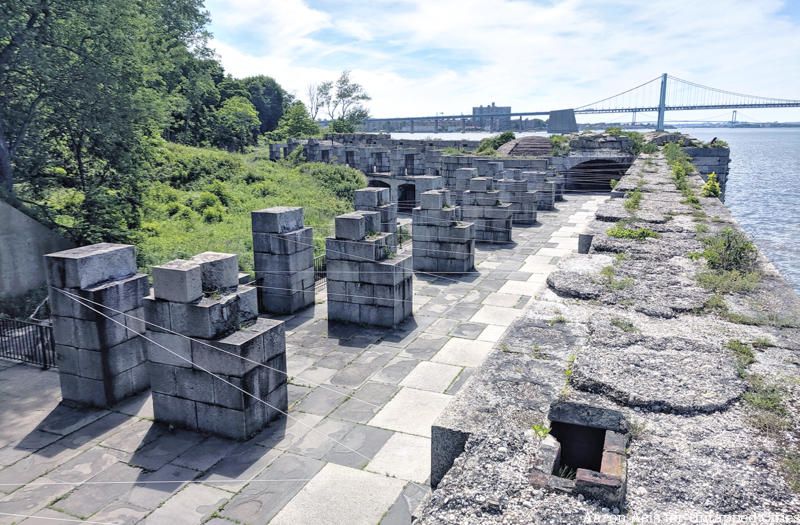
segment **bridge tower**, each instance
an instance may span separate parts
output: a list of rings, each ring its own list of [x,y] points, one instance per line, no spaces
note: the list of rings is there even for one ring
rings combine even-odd
[[[737,110],[733,110],[732,113],[731,122],[729,123],[733,124],[736,124],[737,120]]]
[[[657,122],[656,131],[664,131],[664,120],[666,104],[667,75],[665,72],[662,76],[661,81],[660,96],[658,110],[658,117]]]

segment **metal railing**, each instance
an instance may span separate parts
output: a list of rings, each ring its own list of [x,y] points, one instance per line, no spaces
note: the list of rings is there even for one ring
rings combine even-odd
[[[38,365],[45,369],[56,365],[56,358],[51,326],[22,320],[0,318],[0,357]]]
[[[324,284],[326,277],[326,261],[325,254],[324,254],[314,257],[313,263],[314,273],[314,281],[317,286]]]

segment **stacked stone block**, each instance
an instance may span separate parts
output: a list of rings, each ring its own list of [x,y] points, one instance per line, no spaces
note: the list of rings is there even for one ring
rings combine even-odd
[[[108,407],[133,394],[149,387],[144,343],[139,336],[145,332],[143,300],[148,290],[147,276],[136,271],[135,247],[129,245],[102,243],[45,255],[45,260],[55,347],[63,400],[98,407]],[[67,294],[79,295],[84,302],[79,302]]]
[[[513,211],[510,203],[501,202],[499,191],[492,189],[492,180],[484,177],[477,177],[470,180],[469,190],[463,193],[462,217],[464,221],[475,223],[475,239],[479,242],[512,242],[512,236],[511,232]]]
[[[153,293],[145,299],[148,336],[147,353],[155,420],[160,422],[240,440],[247,439],[286,410],[288,405],[286,373],[285,330],[282,322],[258,317],[255,288],[238,285],[237,255],[206,252],[188,260],[177,260],[153,268]]]
[[[537,196],[537,210],[550,210],[554,209],[555,204],[555,187],[553,183],[547,180],[546,173],[539,171],[523,171],[521,176],[529,182],[529,189],[536,192]]]
[[[390,193],[390,188],[385,188],[369,187],[355,191],[355,207],[357,211],[367,211],[378,212],[380,216],[380,226],[378,231],[393,234],[397,234],[397,203],[391,202]],[[386,240],[393,251],[396,245],[396,235],[393,235]]]
[[[392,250],[395,243],[392,233],[380,232],[380,216],[378,212],[359,211],[338,216],[335,220],[335,237],[326,238],[326,255],[328,316],[329,320],[388,327],[394,327],[412,314],[412,255],[398,255]]]
[[[499,193],[500,200],[511,204],[513,224],[521,224],[528,225],[536,223],[537,215],[538,197],[537,192],[528,190],[528,181],[523,179],[521,172],[517,169],[504,170],[504,176],[495,181],[495,186]]]
[[[397,148],[391,151],[391,173],[396,176],[412,175],[424,175],[426,171],[425,160],[424,156],[418,148]],[[409,161],[406,160],[409,155]]]
[[[421,205],[413,210],[412,242],[413,246],[413,265],[415,270],[432,272],[465,273],[474,270],[475,242],[475,226],[471,223],[461,222],[461,209],[454,204],[450,190],[432,190],[421,194]]]
[[[463,204],[463,193],[469,189],[471,180],[478,177],[477,168],[459,168],[455,170],[453,184],[450,188],[453,190],[456,204]]]
[[[258,299],[259,311],[263,313],[290,314],[298,311],[314,303],[314,280],[313,229],[304,225],[303,207],[274,207],[251,212],[252,223],[255,277],[258,288]]]

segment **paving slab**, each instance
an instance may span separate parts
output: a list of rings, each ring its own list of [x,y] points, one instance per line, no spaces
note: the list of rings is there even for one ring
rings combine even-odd
[[[465,367],[476,367],[481,365],[486,358],[491,352],[493,347],[493,343],[486,341],[472,340],[457,338],[452,338],[432,359],[432,361],[453,365]]]
[[[432,424],[449,402],[452,396],[405,387],[404,386],[390,402],[369,421],[370,425],[421,436],[430,437]]]
[[[393,477],[424,484],[430,475],[431,453],[430,439],[398,432],[393,434],[367,466],[366,470]]]
[[[193,525],[202,522],[216,512],[230,497],[230,493],[208,486],[197,484],[192,484],[187,486],[170,499],[162,506],[157,509],[143,521],[144,525],[157,525],[169,523],[171,525]]]
[[[300,523],[337,523],[353,525],[373,525],[379,521],[397,499],[405,484],[402,480],[394,479],[377,474],[329,463],[277,514],[271,523],[275,525],[296,525]]]
[[[418,363],[416,367],[399,383],[402,386],[435,392],[444,392],[462,370],[462,367],[433,362],[424,361]]]

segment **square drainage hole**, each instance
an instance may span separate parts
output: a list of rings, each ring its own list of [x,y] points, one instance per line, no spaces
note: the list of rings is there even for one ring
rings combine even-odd
[[[599,472],[601,467],[606,430],[604,429],[554,421],[551,424],[551,434],[561,445],[560,462],[556,464],[552,474],[560,477],[573,478],[578,468]]]

